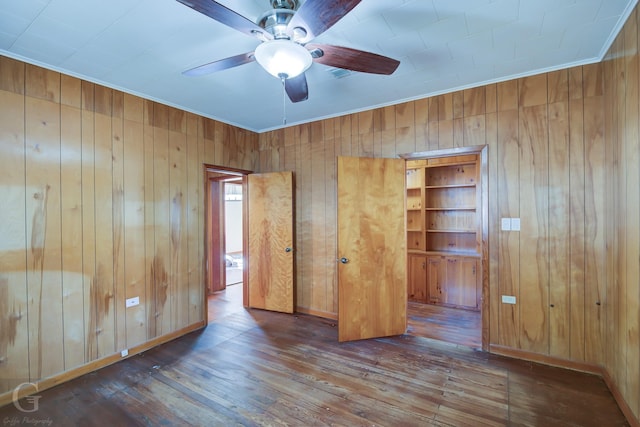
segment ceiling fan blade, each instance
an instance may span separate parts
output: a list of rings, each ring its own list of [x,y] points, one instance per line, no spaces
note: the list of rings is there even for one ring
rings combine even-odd
[[[249,52],[209,63],[185,71],[181,73],[186,76],[200,76],[231,68],[255,61],[255,57],[253,52]]]
[[[299,32],[294,29],[301,28],[306,31],[306,35],[296,38],[296,42],[305,43],[313,39],[321,34],[332,26],[361,2],[361,0],[306,0],[300,7],[291,20],[288,25],[289,34],[298,34]]]
[[[388,57],[355,49],[337,46],[320,44],[307,44],[305,47],[311,52],[315,62],[334,67],[355,71],[368,73],[390,75],[396,70],[400,63],[399,61]]]
[[[304,73],[303,73],[298,76],[293,78],[285,79],[285,90],[291,101],[294,103],[300,102],[308,99],[308,87],[306,77]]]
[[[272,35],[250,20],[221,4],[213,0],[176,0],[179,2],[217,21],[239,31],[251,36],[257,37],[263,39],[273,39]]]

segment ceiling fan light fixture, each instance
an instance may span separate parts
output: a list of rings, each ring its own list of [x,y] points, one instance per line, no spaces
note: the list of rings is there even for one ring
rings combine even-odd
[[[276,39],[259,44],[254,53],[256,61],[270,74],[278,78],[293,78],[305,72],[312,65],[312,57],[310,53],[306,48],[299,44],[285,39]]]

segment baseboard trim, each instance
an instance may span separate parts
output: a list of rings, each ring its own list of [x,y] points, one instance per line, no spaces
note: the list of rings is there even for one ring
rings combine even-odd
[[[118,352],[90,362],[72,369],[32,383],[36,387],[38,392],[51,388],[120,361],[134,356],[175,339],[206,326],[206,322],[201,321],[168,334],[154,338],[146,342],[128,349],[129,355],[124,357]],[[0,394],[0,407],[12,403],[15,397],[21,398],[34,393],[34,387],[24,387],[17,391],[14,396],[14,390]]]
[[[558,367],[602,376],[602,370],[601,366],[584,362],[578,362],[532,352],[516,349],[509,347],[491,344],[489,350],[490,353],[496,354],[513,358],[539,363],[546,365]]]
[[[601,374],[602,377],[617,403],[624,415],[627,420],[631,426],[640,427],[640,419],[636,418],[633,412],[623,397],[622,394],[611,376],[607,370],[603,368]]]

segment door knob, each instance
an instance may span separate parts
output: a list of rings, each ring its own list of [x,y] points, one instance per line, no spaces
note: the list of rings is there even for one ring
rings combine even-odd
[[[285,250],[285,252],[290,253],[288,252],[292,252],[293,249],[290,247],[286,247]]]
[[[343,258],[340,258],[340,262],[343,264],[347,264],[349,261],[349,259],[345,257],[341,257]]]

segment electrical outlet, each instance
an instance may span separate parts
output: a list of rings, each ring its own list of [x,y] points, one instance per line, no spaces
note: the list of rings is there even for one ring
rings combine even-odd
[[[501,221],[501,230],[503,231],[507,231],[511,230],[511,218],[502,218]]]
[[[516,297],[514,296],[502,295],[502,303],[509,304],[516,304]]]
[[[129,349],[125,349],[121,351],[121,357],[127,357],[129,353],[128,350]]]
[[[520,218],[511,218],[511,230],[516,231],[520,231]]]
[[[139,305],[139,297],[134,297],[126,299],[125,306],[126,304],[126,308],[133,307]]]

